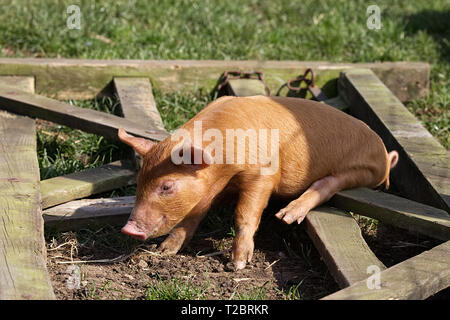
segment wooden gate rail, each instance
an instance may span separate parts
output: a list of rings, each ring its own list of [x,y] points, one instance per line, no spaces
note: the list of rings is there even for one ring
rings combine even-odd
[[[363,280],[337,292],[323,298],[323,300],[388,300],[425,299],[438,292],[450,286],[450,270],[449,266],[450,246],[450,240],[444,243],[385,270],[378,274],[380,282],[377,289],[375,279]]]

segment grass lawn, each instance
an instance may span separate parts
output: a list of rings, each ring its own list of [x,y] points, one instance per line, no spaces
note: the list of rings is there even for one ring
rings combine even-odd
[[[324,60],[335,62],[423,61],[431,63],[431,92],[429,97],[408,102],[406,106],[415,114],[446,148],[450,148],[450,97],[449,84],[450,62],[450,2],[446,0],[349,1],[317,0],[294,1],[290,0],[274,1],[241,0],[215,1],[175,1],[171,0],[149,1],[118,0],[114,1],[0,0],[0,57],[78,58],[83,59],[181,59]],[[98,136],[41,121],[38,125],[38,153],[42,180],[110,162],[123,157],[124,148]],[[204,107],[210,100],[207,89],[185,94],[168,94],[155,89],[155,98],[167,130],[174,130]],[[115,113],[119,105],[117,98],[107,98],[96,101],[69,101],[79,106]],[[368,30],[366,8],[375,3],[381,8],[381,30]],[[68,29],[66,25],[68,5],[78,5],[81,11],[81,29]],[[168,296],[167,289],[157,291],[157,287],[147,293],[149,298]],[[132,186],[108,195],[131,194],[136,190]],[[200,293],[187,290],[184,294],[190,297]],[[176,287],[178,283],[174,282],[166,285]]]

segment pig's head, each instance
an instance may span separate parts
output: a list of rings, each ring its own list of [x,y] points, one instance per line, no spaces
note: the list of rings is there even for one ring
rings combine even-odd
[[[202,209],[200,202],[208,191],[208,183],[207,174],[204,169],[209,165],[205,163],[197,165],[182,164],[180,165],[174,164],[171,160],[172,145],[169,138],[162,142],[156,143],[146,139],[134,137],[126,133],[124,129],[119,129],[119,139],[129,145],[139,154],[143,157],[142,167],[138,173],[137,182],[136,203],[127,223],[122,229],[122,232],[141,240],[157,237],[166,234],[175,226],[185,218],[191,215],[199,214]],[[193,146],[191,152],[196,152]]]

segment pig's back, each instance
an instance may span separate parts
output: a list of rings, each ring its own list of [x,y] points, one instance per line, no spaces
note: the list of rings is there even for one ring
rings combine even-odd
[[[309,187],[312,183],[326,176],[359,168],[367,168],[373,172],[374,181],[368,181],[367,186],[373,187],[383,182],[386,174],[387,154],[384,145],[378,135],[369,128],[365,123],[334,108],[318,102],[296,98],[256,96],[252,97],[226,97],[215,101],[196,116],[196,120],[205,120],[208,127],[223,128],[262,129],[279,129],[280,178],[276,192],[280,195],[287,196],[295,195]]]

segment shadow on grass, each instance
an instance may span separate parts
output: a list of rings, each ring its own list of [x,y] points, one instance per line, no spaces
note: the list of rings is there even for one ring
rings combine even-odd
[[[414,34],[420,32],[426,32],[433,37],[434,40],[441,50],[439,50],[442,60],[449,62],[450,60],[450,10],[441,11],[431,10],[424,10],[406,17],[406,22],[405,31],[410,34]]]

